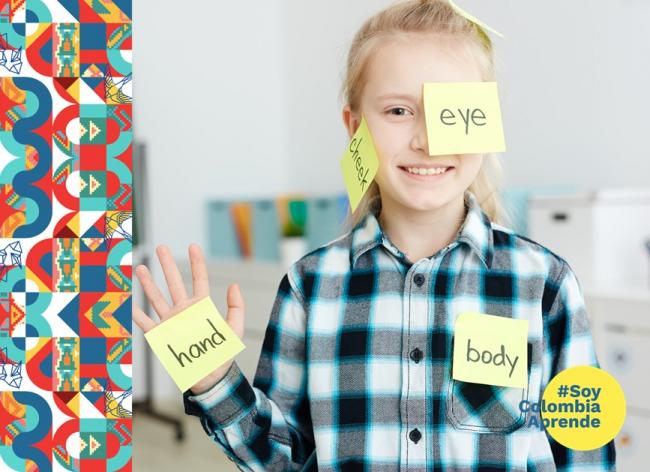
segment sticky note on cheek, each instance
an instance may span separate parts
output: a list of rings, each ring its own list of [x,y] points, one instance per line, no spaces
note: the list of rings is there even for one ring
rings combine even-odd
[[[350,206],[352,213],[356,209],[363,196],[368,189],[377,172],[379,164],[377,155],[373,140],[365,118],[363,116],[361,122],[356,132],[350,142],[341,162],[341,166],[350,202]]]
[[[217,309],[210,297],[206,297],[146,333],[145,337],[153,351],[181,391],[185,391],[200,380],[243,350],[245,346],[228,325]]]
[[[430,155],[466,154],[496,152],[503,152],[506,148],[497,86],[496,82],[446,82],[442,83],[425,83],[423,87],[423,98],[429,150]]]
[[[455,323],[454,334],[452,377],[457,380],[468,382],[509,387],[526,388],[528,381],[528,320],[523,320],[470,312],[459,314]]]

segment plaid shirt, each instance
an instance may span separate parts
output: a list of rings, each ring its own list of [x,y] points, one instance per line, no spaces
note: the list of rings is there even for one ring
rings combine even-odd
[[[351,232],[303,257],[283,276],[271,314],[252,387],[235,362],[225,377],[210,390],[200,395],[184,394],[186,413],[199,416],[205,430],[243,471],[398,471],[614,471],[615,453],[613,441],[598,450],[576,451],[559,445],[542,429],[530,426],[527,414],[519,411],[520,400],[539,401],[545,386],[554,375],[569,366],[587,364],[598,366],[579,284],[566,261],[542,246],[488,220],[470,191],[466,193],[466,218],[455,240],[432,256],[412,263],[383,235],[375,214],[371,214]],[[451,378],[453,327],[458,313],[475,312],[528,320],[528,387],[524,389],[461,382]]]

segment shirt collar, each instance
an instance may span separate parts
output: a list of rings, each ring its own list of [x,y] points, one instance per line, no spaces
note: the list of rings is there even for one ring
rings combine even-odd
[[[465,191],[465,203],[467,210],[465,219],[456,237],[456,241],[467,244],[487,268],[491,267],[493,255],[493,235],[490,220],[483,211],[473,193]],[[352,230],[351,262],[353,268],[360,255],[382,244],[390,252],[396,256],[406,260],[405,256],[389,239],[383,232],[374,212],[369,212],[364,219]]]

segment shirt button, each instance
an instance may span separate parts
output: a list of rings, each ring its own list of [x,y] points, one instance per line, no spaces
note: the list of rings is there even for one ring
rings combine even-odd
[[[414,429],[410,431],[409,436],[410,439],[416,444],[421,439],[421,435],[420,431],[416,428],[414,428]]]
[[[418,273],[414,275],[414,281],[417,286],[420,287],[422,286],[425,280],[425,278],[422,274]]]
[[[410,353],[410,357],[414,362],[419,363],[420,360],[422,359],[423,355],[422,351],[418,348],[414,348]]]

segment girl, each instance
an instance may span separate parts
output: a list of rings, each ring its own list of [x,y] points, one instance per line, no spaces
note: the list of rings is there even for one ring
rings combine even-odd
[[[198,416],[205,430],[241,470],[398,471],[497,471],[614,470],[614,442],[596,450],[580,451],[563,448],[538,427],[532,427],[519,405],[522,399],[537,403],[549,379],[570,365],[597,364],[579,284],[564,258],[498,224],[500,214],[493,178],[498,167],[495,155],[463,155],[429,156],[422,99],[422,83],[494,81],[492,42],[481,28],[455,12],[444,0],[411,0],[396,4],[369,19],[357,34],[349,52],[343,121],[351,137],[364,115],[374,138],[380,162],[377,177],[354,214],[349,230],[342,237],[304,256],[282,277],[252,386],[233,360],[184,393],[186,413]],[[461,382],[452,378],[452,351],[455,319],[465,311],[529,320],[527,385],[524,389]],[[190,251],[195,295],[189,299],[167,247],[157,248],[174,306],[168,306],[143,265],[136,272],[162,321],[209,294],[205,265],[198,246],[192,244]],[[244,302],[236,284],[229,287],[227,322],[243,337]],[[156,324],[135,308],[134,318],[144,331]]]

